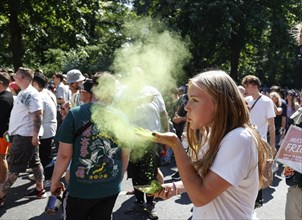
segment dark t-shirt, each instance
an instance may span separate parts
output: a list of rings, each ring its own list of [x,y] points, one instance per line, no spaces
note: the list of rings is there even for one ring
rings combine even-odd
[[[276,115],[275,119],[274,117],[276,131],[276,135],[280,134],[280,129],[282,126],[282,117],[285,117],[286,119],[287,115],[287,105],[284,99],[282,99],[281,106],[282,110],[282,114],[280,115]]]
[[[80,134],[76,138],[75,133],[79,128],[87,123],[91,118],[91,111],[92,103],[88,103],[71,109],[62,124],[57,135],[58,140],[65,143],[73,143],[73,153],[70,171],[70,180],[67,189],[70,195],[77,198],[90,199],[103,198],[117,194],[121,191],[122,169],[121,149],[117,140],[104,126],[93,124]]]
[[[4,136],[3,135],[8,129],[10,114],[12,109],[14,100],[13,97],[12,93],[11,93],[7,91],[2,91],[4,92],[0,92],[0,106],[1,110],[0,119],[0,137]]]

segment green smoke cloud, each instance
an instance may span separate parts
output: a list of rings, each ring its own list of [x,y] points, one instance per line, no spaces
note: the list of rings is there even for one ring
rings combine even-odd
[[[124,27],[129,41],[116,51],[113,66],[114,71],[122,76],[126,82],[136,85],[147,84],[155,86],[161,91],[168,87],[166,85],[175,85],[175,78],[180,77],[183,73],[183,66],[191,57],[188,48],[188,43],[183,40],[178,33],[170,31],[168,29],[163,22],[149,18],[143,18],[141,19],[125,23]]]
[[[182,77],[184,64],[191,58],[188,47],[188,43],[181,38],[179,34],[168,29],[163,22],[149,18],[144,18],[124,23],[124,26],[128,41],[120,48],[115,53],[115,57],[112,68],[116,75],[121,76],[117,78],[120,83],[117,89],[117,94],[114,100],[113,106],[117,108],[127,115],[129,121],[125,124],[125,120],[120,120],[103,110],[93,110],[93,118],[96,123],[102,118],[108,118],[98,123],[110,123],[110,126],[116,136],[126,144],[133,148],[151,145],[148,143],[144,143],[142,139],[137,139],[137,135],[134,134],[134,128],[137,126],[133,123],[136,117],[134,109],[140,105],[150,102],[155,94],[149,94],[145,96],[139,93],[144,86],[149,85],[158,89],[162,94],[176,86],[176,81],[177,77]],[[105,90],[112,90],[112,86],[106,88],[106,83],[94,91],[97,95]],[[132,151],[132,156],[137,152],[136,158],[142,157],[142,151]]]

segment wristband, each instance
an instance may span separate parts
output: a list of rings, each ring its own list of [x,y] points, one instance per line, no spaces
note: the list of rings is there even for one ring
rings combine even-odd
[[[171,183],[173,184],[173,190],[175,191],[175,195],[178,195],[178,189],[175,183],[176,182]]]

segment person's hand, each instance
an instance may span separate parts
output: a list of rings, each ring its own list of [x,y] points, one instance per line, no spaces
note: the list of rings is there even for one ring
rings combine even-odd
[[[151,132],[150,130],[142,128],[137,128],[136,130],[135,128],[135,133],[139,136],[147,140],[148,140],[162,144],[165,146],[169,146],[173,148],[174,147],[178,144],[182,145],[179,139],[175,133],[171,132],[162,133],[156,132]]]
[[[57,196],[61,194],[61,193],[65,191],[65,186],[63,182],[53,182],[52,181],[50,190],[52,195],[57,195]]]
[[[40,137],[34,136],[32,138],[32,145],[36,147],[39,146],[40,143],[39,138]]]
[[[173,185],[173,183],[169,183],[167,184],[163,184],[163,189],[160,191],[154,194],[154,196],[160,198],[164,200],[166,200],[176,195],[177,195],[177,191],[175,189]]]
[[[62,117],[62,119],[64,119],[71,108],[71,104],[68,100],[67,102],[63,103],[60,108],[60,113]]]
[[[169,146],[173,148],[174,147],[179,143],[181,144],[179,139],[176,134],[172,132],[168,132],[164,133],[153,132],[152,134],[153,138],[152,141],[163,144],[164,145]]]

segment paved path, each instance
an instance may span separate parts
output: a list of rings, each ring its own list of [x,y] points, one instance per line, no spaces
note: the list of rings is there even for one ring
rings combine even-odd
[[[17,181],[9,192],[5,201],[5,206],[0,209],[0,219],[11,220],[16,219],[47,220],[60,220],[60,213],[51,217],[44,214],[44,209],[48,199],[34,200],[24,199],[23,196],[28,190],[33,188],[34,186],[33,182],[27,179],[28,174],[24,173]],[[274,180],[273,186],[264,190],[264,205],[260,208],[256,209],[256,212],[259,219],[284,219],[284,211],[287,188],[284,179],[280,176],[281,168],[280,169]],[[191,202],[186,194],[183,194],[166,201],[160,201],[155,205],[160,219],[169,219],[173,220],[180,219],[190,219],[192,206]],[[148,218],[144,214],[124,215],[125,209],[131,205],[134,200],[133,196],[126,195],[126,191],[132,188],[130,180],[124,179],[122,186],[122,191],[118,197],[117,201],[114,208],[113,219],[120,220],[127,219],[139,220]],[[177,169],[173,166],[168,167],[163,167],[162,170],[165,175],[165,181],[171,181],[171,174]]]

